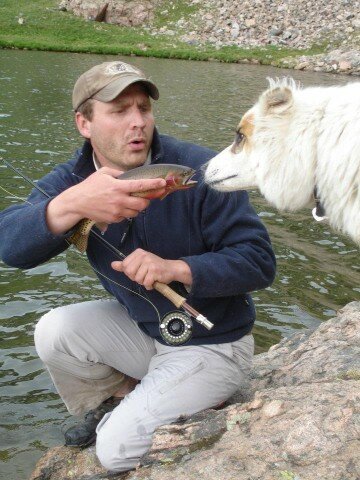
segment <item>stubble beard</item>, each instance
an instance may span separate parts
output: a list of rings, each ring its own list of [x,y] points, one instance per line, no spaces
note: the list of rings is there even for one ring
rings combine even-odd
[[[98,149],[99,153],[96,152],[102,166],[106,166],[123,171],[127,171],[142,165],[145,163],[150,148],[150,144],[140,151],[131,151],[127,144],[118,145],[114,142],[102,145]]]

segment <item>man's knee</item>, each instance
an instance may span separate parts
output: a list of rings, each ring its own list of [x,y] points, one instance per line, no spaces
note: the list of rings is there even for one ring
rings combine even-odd
[[[133,456],[135,453],[130,451],[130,446],[124,435],[119,435],[117,434],[115,438],[103,431],[98,433],[96,443],[96,453],[100,462],[107,470],[115,472],[122,472],[130,470],[136,467],[139,458]]]
[[[143,424],[147,421],[140,421],[139,415],[135,413],[133,409],[127,410],[122,410],[122,402],[111,414],[106,414],[99,424],[96,430],[97,435],[96,444],[96,453],[102,465],[110,471],[119,472],[127,471],[136,467],[141,457],[147,452],[151,445],[152,439],[152,435],[154,430],[153,425],[148,424],[146,429]],[[124,399],[125,404],[127,399]]]
[[[50,311],[40,318],[35,328],[34,336],[35,346],[38,354],[42,361],[46,364],[51,362],[57,349],[57,345],[61,342],[61,337],[65,334],[66,330],[65,326],[66,320],[62,306]]]

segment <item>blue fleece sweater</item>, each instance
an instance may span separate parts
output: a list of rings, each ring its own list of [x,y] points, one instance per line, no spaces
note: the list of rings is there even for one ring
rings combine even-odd
[[[104,238],[127,255],[139,247],[166,259],[181,259],[188,263],[192,272],[193,282],[190,292],[186,292],[183,285],[176,282],[170,285],[187,299],[189,303],[216,325],[209,331],[195,322],[193,336],[188,345],[220,343],[234,341],[251,331],[255,318],[255,311],[250,292],[267,287],[272,283],[275,273],[275,259],[267,232],[251,206],[246,192],[220,193],[209,189],[201,179],[200,167],[215,154],[212,150],[177,140],[171,137],[160,135],[155,131],[152,147],[152,163],[172,163],[190,166],[198,171],[197,175],[198,185],[193,189],[173,193],[163,200],[153,200],[148,208],[134,219],[123,243],[121,239],[128,226],[128,221],[110,225]],[[28,269],[46,261],[68,248],[67,238],[71,233],[64,235],[54,235],[48,230],[45,218],[46,208],[50,200],[65,189],[78,183],[94,172],[91,146],[87,141],[69,162],[59,165],[37,183],[52,197],[47,198],[35,189],[28,198],[32,205],[26,204],[12,206],[0,213],[0,256],[5,263],[11,266]],[[91,265],[106,276],[128,288],[145,296],[155,305],[161,316],[175,309],[169,301],[155,290],[147,291],[124,275],[113,270],[110,265],[117,257],[94,237],[90,236],[87,255]],[[145,333],[164,344],[159,333],[159,320],[157,312],[147,301],[98,275],[103,287],[127,308],[131,316]]]

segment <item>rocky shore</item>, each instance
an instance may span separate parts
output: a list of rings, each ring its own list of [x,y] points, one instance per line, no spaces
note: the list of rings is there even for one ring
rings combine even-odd
[[[62,0],[58,8],[70,11],[85,18],[94,20],[102,12],[101,20],[123,26],[142,27],[152,35],[164,35],[181,41],[200,49],[209,44],[217,49],[231,46],[249,50],[249,57],[248,61],[252,61],[250,49],[271,46],[278,48],[300,49],[299,56],[273,61],[272,65],[289,68],[360,75],[360,1],[341,0],[245,0],[240,3],[233,0],[187,0],[188,7],[196,7],[195,12],[183,16],[175,21],[170,21],[161,27],[155,27],[156,15],[158,11],[164,17],[175,8],[175,0],[164,1],[160,0]],[[315,45],[326,45],[325,54],[301,56],[301,50],[308,49]]]
[[[208,410],[176,424],[164,426],[155,433],[151,449],[135,471],[118,475],[108,475],[97,461],[93,447],[83,450],[56,447],[48,451],[39,462],[30,480],[93,480],[123,478],[130,480],[196,480],[200,479],[215,480],[359,480],[360,473],[360,302],[352,302],[339,311],[336,317],[323,323],[314,331],[301,331],[275,345],[266,353],[256,356],[253,371],[248,385],[243,385],[227,407],[220,410]]]

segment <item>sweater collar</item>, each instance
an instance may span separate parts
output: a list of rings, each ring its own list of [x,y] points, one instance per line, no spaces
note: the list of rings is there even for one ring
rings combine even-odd
[[[96,171],[93,160],[93,150],[90,142],[86,140],[83,145],[78,155],[78,157],[73,170],[73,175],[83,179],[87,177]],[[163,150],[160,139],[160,136],[156,128],[154,129],[153,140],[151,146],[151,163],[160,163],[163,156]]]

